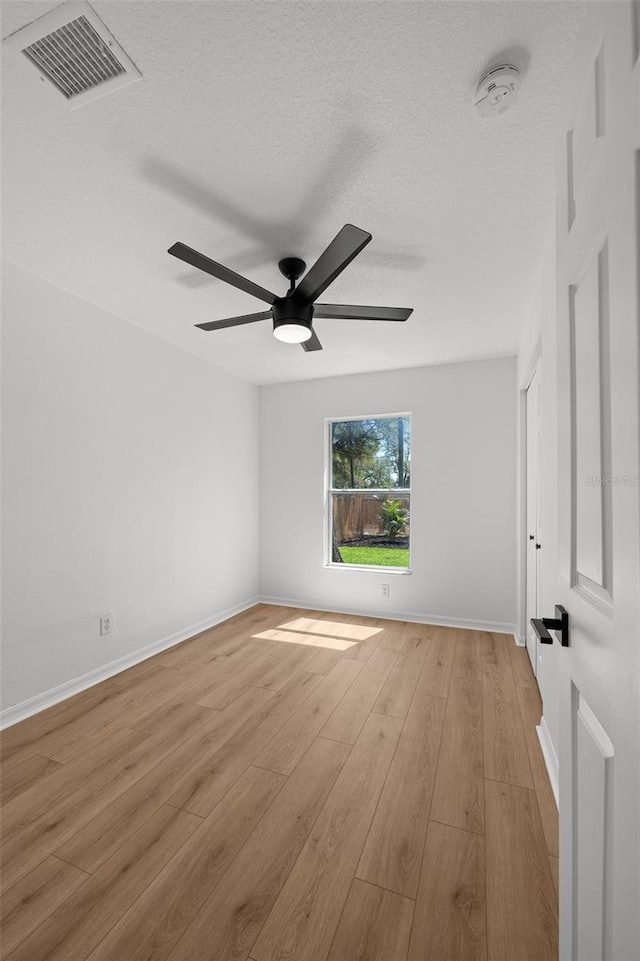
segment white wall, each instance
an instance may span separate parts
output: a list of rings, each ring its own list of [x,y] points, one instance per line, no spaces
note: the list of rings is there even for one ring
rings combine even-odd
[[[558,520],[557,485],[557,394],[555,234],[552,229],[541,261],[537,283],[531,298],[529,314],[524,320],[518,357],[517,377],[520,409],[524,410],[524,394],[536,357],[540,357],[541,368],[542,446],[541,481],[542,485],[541,580],[539,587],[541,602],[540,610],[544,616],[553,616],[555,605],[558,601],[556,595],[558,555],[557,525]],[[545,726],[548,731],[556,758],[559,744],[558,687],[560,647],[556,644],[539,646],[537,678],[543,700]],[[519,577],[519,628],[524,636],[525,599],[523,577]],[[524,560],[526,552],[526,530],[520,524],[518,552],[520,570],[524,574]],[[520,450],[519,475],[524,484],[526,461],[523,437]],[[526,516],[526,503],[523,498],[521,518]],[[522,417],[519,424],[524,428]]]
[[[342,377],[261,388],[260,436],[261,454],[260,524],[261,594],[266,597],[313,607],[500,628],[512,631],[516,621],[516,415],[515,358]],[[385,413],[412,411],[411,574],[394,574],[325,567],[323,551],[324,455],[324,421],[328,417]],[[390,583],[390,598],[381,597],[381,583]]]
[[[135,657],[147,646],[213,621],[256,598],[258,586],[258,389],[15,267],[7,266],[4,275],[3,334],[3,711],[120,659]],[[111,636],[99,637],[99,615],[105,611],[114,615]]]
[[[9,264],[3,274],[3,719],[14,720],[152,652],[156,647],[196,631],[263,596],[304,605],[511,630],[516,622],[515,467],[516,401],[514,358],[256,388]],[[324,418],[330,417],[411,410],[413,438],[412,573],[407,575],[325,568],[323,552]],[[99,616],[109,611],[114,619],[110,636],[99,637]],[[392,585],[389,600],[381,597],[382,582]]]

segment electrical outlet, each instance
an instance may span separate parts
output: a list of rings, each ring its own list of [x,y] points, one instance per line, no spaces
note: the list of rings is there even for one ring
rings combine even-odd
[[[389,597],[390,590],[389,589],[389,584],[382,584],[381,587],[382,596],[385,597]]]
[[[111,630],[112,619],[112,615],[109,613],[103,614],[100,618],[100,635],[103,636],[109,634]]]

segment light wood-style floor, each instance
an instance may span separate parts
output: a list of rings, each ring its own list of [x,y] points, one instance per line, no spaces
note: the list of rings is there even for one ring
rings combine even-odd
[[[261,605],[7,730],[4,734],[2,957],[15,961],[364,961],[554,961],[557,957],[557,814],[534,729],[542,708],[526,654],[509,636]]]

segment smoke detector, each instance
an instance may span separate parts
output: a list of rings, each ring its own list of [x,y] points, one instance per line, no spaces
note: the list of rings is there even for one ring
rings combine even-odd
[[[71,0],[34,21],[5,39],[2,44],[5,49],[24,55],[24,61],[37,69],[43,81],[48,81],[65,99],[69,107],[73,108],[110,92],[141,78],[140,73],[92,8],[83,0]]]
[[[479,82],[474,96],[473,101],[480,114],[485,117],[495,116],[506,112],[513,104],[517,98],[520,85],[520,71],[513,65],[503,64],[491,68],[482,78]]]

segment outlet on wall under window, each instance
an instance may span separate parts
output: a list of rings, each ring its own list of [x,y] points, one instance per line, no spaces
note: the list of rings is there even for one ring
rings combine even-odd
[[[100,635],[103,636],[109,634],[111,630],[112,620],[112,616],[109,612],[100,616]]]
[[[390,590],[389,588],[389,584],[382,584],[381,587],[381,592],[383,597],[389,597]]]

